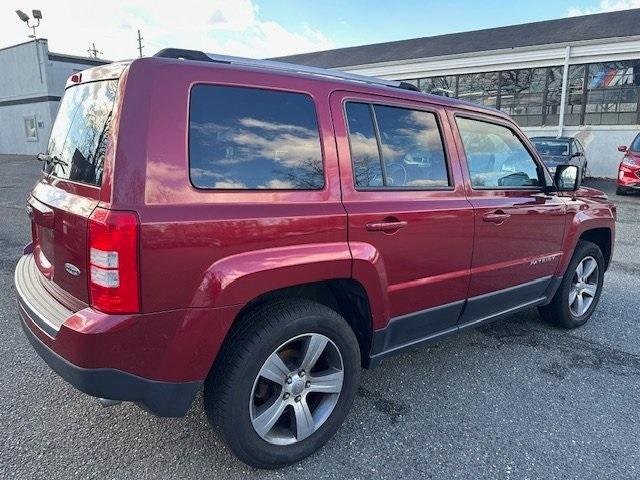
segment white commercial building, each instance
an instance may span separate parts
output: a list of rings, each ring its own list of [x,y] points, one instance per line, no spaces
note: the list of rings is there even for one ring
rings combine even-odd
[[[49,51],[46,38],[0,49],[0,154],[35,154],[46,151],[47,143],[67,78],[74,73],[96,65],[108,63],[104,60],[53,53]]]
[[[634,9],[483,30],[369,45],[284,57],[280,60],[411,82],[425,92],[459,98],[501,109],[511,115],[529,135],[575,136],[585,145],[591,176],[615,177],[621,155],[615,148],[619,145],[628,145],[640,129],[640,9]]]

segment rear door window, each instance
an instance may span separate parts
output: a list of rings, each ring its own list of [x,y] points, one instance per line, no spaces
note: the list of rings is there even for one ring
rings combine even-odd
[[[364,188],[413,189],[423,189],[449,187],[449,181],[447,163],[440,130],[434,113],[392,106],[347,102],[346,111],[350,138],[352,162],[356,186]]]
[[[379,150],[372,113],[372,106],[367,104],[349,102],[346,107],[347,120],[349,132],[353,173],[355,180],[355,185],[361,187],[382,187],[384,184],[383,180],[382,165],[380,159]]]
[[[315,107],[312,97],[304,94],[263,89],[200,84],[191,90],[189,128],[189,154],[191,182],[195,187],[205,189],[323,189],[324,177],[321,146]]]
[[[52,160],[43,165],[44,172],[59,178],[97,186],[101,185],[105,150],[112,117],[112,112],[117,89],[117,80],[109,80],[88,83],[70,87],[63,96],[51,134],[47,152]]]
[[[456,121],[463,144],[473,188],[506,189],[514,188],[533,187],[541,185],[540,168],[532,156],[521,141],[512,130],[504,126],[482,121],[459,117]]]

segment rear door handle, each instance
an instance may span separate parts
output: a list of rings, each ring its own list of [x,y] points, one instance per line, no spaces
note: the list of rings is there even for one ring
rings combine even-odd
[[[382,221],[378,222],[372,222],[366,224],[366,231],[376,231],[391,232],[396,231],[406,226],[408,222],[406,221]]]
[[[497,224],[501,224],[508,219],[511,215],[501,210],[496,211],[492,212],[483,215],[483,221]]]

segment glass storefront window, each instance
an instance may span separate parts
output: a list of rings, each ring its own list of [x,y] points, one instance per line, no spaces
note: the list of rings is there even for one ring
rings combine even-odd
[[[447,97],[456,97],[456,76],[442,76],[438,77],[434,77],[421,79],[419,86],[420,90],[426,93],[434,94]]]
[[[487,73],[481,73],[460,75],[458,81],[458,98],[464,100],[496,108],[498,104],[499,76],[499,72],[491,72]]]
[[[505,71],[501,72],[500,108],[511,116],[522,126],[539,126],[543,125],[544,119],[543,111],[546,82],[547,69],[540,68],[538,69],[526,69]]]
[[[522,126],[555,126],[559,124],[562,89],[563,66],[508,70],[497,72],[467,74],[431,77],[412,80],[423,92],[452,97],[501,109],[510,115]],[[631,125],[640,123],[640,59],[634,60],[609,62],[586,65],[570,65],[568,73],[564,124],[568,126],[586,125]]]
[[[588,66],[584,124],[606,125],[632,124],[637,122],[638,97],[640,82],[640,61],[619,61],[594,64]]]

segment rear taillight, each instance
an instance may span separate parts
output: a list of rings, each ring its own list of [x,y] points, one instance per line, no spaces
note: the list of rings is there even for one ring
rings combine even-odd
[[[140,310],[138,263],[138,246],[139,224],[137,215],[133,212],[109,210],[97,207],[89,218],[88,238],[89,288],[91,306],[96,309],[108,313],[134,313]]]

